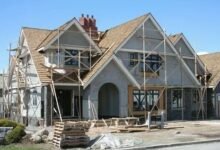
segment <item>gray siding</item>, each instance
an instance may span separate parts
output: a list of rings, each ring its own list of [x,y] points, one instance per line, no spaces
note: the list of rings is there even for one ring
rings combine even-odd
[[[60,35],[61,33],[63,35],[61,35],[59,39],[59,44],[64,45],[72,45],[85,46],[89,47],[89,45],[90,45],[88,41],[83,35],[83,34],[87,34],[88,33],[83,33],[80,31],[79,30],[75,25],[72,25],[68,30],[63,33],[63,34],[62,33],[64,31],[60,31]],[[57,45],[58,43],[57,39],[53,44]],[[57,34],[58,36],[58,31]]]
[[[193,80],[190,74],[186,71],[184,67],[180,62],[176,56],[167,56],[167,62],[166,60],[167,66],[167,81],[168,85],[173,86],[184,86],[195,87],[197,86]],[[130,61],[130,57],[128,52],[123,52],[119,51],[116,55],[123,63],[126,68],[127,68],[140,84],[142,84],[144,79],[143,78],[143,73],[139,71],[141,70],[140,69],[138,65],[135,69],[129,65]],[[162,67],[159,71],[159,76],[150,78],[151,77],[146,77],[146,84],[163,85],[165,85],[165,80],[164,82],[165,76],[165,64],[163,61],[162,66]]]
[[[185,42],[181,39],[175,44],[175,47],[177,50],[181,55],[181,56],[185,56],[194,57],[194,55],[187,46]]]
[[[128,107],[127,102],[128,104],[128,86],[130,83],[123,72],[118,68],[117,64],[113,61],[111,61],[102,71],[91,83],[85,90],[84,92],[83,99],[83,112],[84,118],[88,118],[89,116],[87,109],[88,111],[88,98],[90,97],[91,102],[95,105],[96,110],[98,110],[98,96],[100,88],[106,83],[112,83],[116,86],[119,91],[119,112],[120,117],[124,117],[128,115],[128,110],[127,112]]]
[[[147,20],[144,25],[145,31],[145,39],[146,37],[145,43],[146,51],[150,51],[154,50],[156,52],[164,52],[164,47],[163,36],[162,32],[157,29],[153,24],[151,20]],[[143,50],[143,41],[142,39],[143,35],[143,31],[142,26],[141,28],[137,30],[137,31],[126,43],[122,48],[124,49],[128,49]],[[166,41],[166,51],[169,53],[174,53],[171,48]],[[160,46],[157,45],[160,44]],[[156,49],[154,48],[157,47]]]
[[[192,112],[192,106],[191,108],[192,102],[192,96],[193,98],[192,91],[193,89],[188,88],[184,88],[183,91],[183,109],[184,107],[183,115],[183,119],[186,120],[190,120],[194,119]],[[171,93],[172,89],[168,89],[167,92],[167,119],[170,120],[182,120],[182,109],[173,109],[172,106],[172,97]]]

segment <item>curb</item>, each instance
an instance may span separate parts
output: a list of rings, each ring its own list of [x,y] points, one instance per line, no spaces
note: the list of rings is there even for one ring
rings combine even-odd
[[[140,150],[145,149],[143,150],[150,149],[154,149],[161,148],[172,147],[186,145],[191,145],[195,144],[208,143],[216,142],[220,142],[220,138],[217,139],[207,140],[198,141],[188,142],[175,143],[167,144],[156,145],[148,146],[137,147],[133,147],[122,149],[125,150],[132,150],[130,149],[135,150]]]

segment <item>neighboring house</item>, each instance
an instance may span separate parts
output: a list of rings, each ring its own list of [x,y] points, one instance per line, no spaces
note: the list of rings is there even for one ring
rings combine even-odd
[[[28,115],[30,125],[44,120],[45,125],[50,125],[55,118],[59,118],[59,112],[63,118],[82,118],[87,119],[117,117],[140,116],[146,116],[147,112],[155,114],[165,111],[168,120],[182,119],[187,120],[196,118],[197,113],[199,117],[200,107],[206,109],[206,100],[202,95],[201,90],[204,84],[202,79],[205,73],[203,65],[186,39],[183,34],[167,37],[158,23],[151,14],[146,14],[115,27],[109,29],[104,32],[98,32],[96,25],[96,20],[92,17],[82,17],[78,20],[74,18],[58,28],[54,30],[31,28],[26,27],[22,28],[19,40],[19,47],[16,55],[12,60],[8,79],[8,85],[11,89],[14,107],[12,115],[13,119],[21,121],[21,115],[24,119]]]
[[[208,103],[208,117],[213,118],[220,118],[220,65],[219,67],[220,59],[220,54],[218,51],[217,53],[213,53],[202,55],[199,56],[206,66],[209,71],[212,75],[210,79],[209,78],[208,89],[208,94],[207,96],[209,100]]]

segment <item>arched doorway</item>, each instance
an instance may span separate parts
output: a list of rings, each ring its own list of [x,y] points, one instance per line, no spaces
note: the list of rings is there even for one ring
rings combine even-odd
[[[119,117],[119,92],[117,88],[114,84],[110,83],[103,84],[99,91],[98,100],[98,112],[99,118],[104,118]]]

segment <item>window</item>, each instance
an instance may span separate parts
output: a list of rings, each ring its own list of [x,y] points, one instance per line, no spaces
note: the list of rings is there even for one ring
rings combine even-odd
[[[78,51],[76,50],[66,50],[65,53],[65,60],[64,58],[65,62],[65,65],[70,66],[78,66],[78,56],[77,58]]]
[[[155,72],[159,73],[158,71],[161,65],[161,59],[159,55],[149,55],[148,58],[146,53],[145,64],[145,72]],[[143,54],[141,54],[141,57],[140,70],[142,72],[144,71],[143,58]]]
[[[159,97],[159,91],[157,90],[149,90],[145,91],[141,90],[134,90],[133,93],[133,110],[136,111],[140,111],[145,110],[149,111],[151,110],[158,99]],[[156,110],[156,107],[155,108]]]
[[[3,92],[1,88],[0,90],[0,97],[4,96],[3,95]]]
[[[130,53],[130,66],[135,66],[138,62],[138,53]]]
[[[33,104],[32,102],[33,106],[37,106],[37,91],[35,89],[32,94],[33,94],[32,99]]]
[[[174,89],[176,90],[172,90],[172,108],[177,109],[182,108],[182,90],[180,89]]]
[[[145,104],[146,100],[145,102],[145,92],[140,90],[134,90],[133,93],[133,110],[142,111],[140,110],[145,110],[146,109]]]
[[[151,110],[156,102],[159,98],[159,91],[157,90],[148,90],[147,93],[147,103],[148,105],[147,106],[148,110]],[[158,107],[153,108],[155,109]]]
[[[199,101],[199,93],[195,90],[193,90],[193,103],[198,103]]]
[[[50,51],[47,53],[48,57],[49,63],[54,64],[58,64],[58,51]]]

